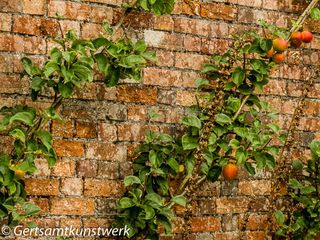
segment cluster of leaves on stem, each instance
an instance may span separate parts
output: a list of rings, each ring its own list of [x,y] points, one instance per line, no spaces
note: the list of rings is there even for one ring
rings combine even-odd
[[[181,137],[175,138],[165,134],[156,134],[149,131],[146,135],[146,142],[136,150],[137,155],[133,163],[134,175],[126,177],[124,181],[127,191],[118,203],[119,212],[115,224],[120,226],[127,225],[131,228],[130,237],[140,237],[150,239],[159,239],[159,225],[163,226],[166,233],[170,233],[172,221],[174,214],[171,208],[176,204],[186,206],[187,200],[184,190],[173,186],[172,182],[183,182],[194,175],[196,170],[194,154],[199,144],[199,138],[203,128],[208,121],[214,121],[214,127],[208,138],[208,148],[203,152],[204,160],[201,164],[200,173],[210,181],[216,181],[221,174],[223,166],[230,162],[243,166],[250,174],[254,175],[257,169],[273,168],[275,164],[275,157],[278,153],[278,147],[271,142],[277,138],[283,140],[279,127],[271,121],[277,116],[271,109],[269,105],[256,94],[257,89],[261,90],[268,82],[268,75],[275,64],[266,57],[266,53],[272,46],[272,41],[262,37],[253,32],[248,32],[235,38],[233,46],[224,54],[211,57],[210,63],[205,64],[202,71],[204,78],[196,80],[198,87],[198,96],[200,104],[191,108],[191,114],[183,118],[182,122],[186,127],[186,131]],[[215,83],[223,79],[224,89],[224,103],[219,113],[215,115],[214,119],[208,119],[208,113],[210,104],[214,103],[216,92]],[[223,69],[232,69],[224,72]]]
[[[88,40],[79,39],[74,31],[69,31],[65,36],[59,37],[54,40],[57,44],[50,52],[48,59],[41,67],[35,65],[29,58],[25,57],[21,60],[27,77],[31,82],[31,96],[33,101],[37,101],[39,94],[44,93],[54,98],[51,106],[41,111],[27,106],[3,107],[0,111],[1,118],[0,123],[0,131],[11,136],[14,140],[12,153],[0,154],[0,219],[6,219],[9,224],[15,224],[27,217],[41,210],[27,201],[22,178],[25,173],[33,174],[36,170],[35,160],[40,157],[47,159],[49,166],[53,167],[57,159],[53,144],[53,138],[50,131],[46,130],[47,123],[52,120],[63,121],[57,110],[63,99],[71,97],[76,89],[82,89],[84,84],[93,82],[95,72],[99,72],[106,77],[104,81],[107,86],[113,86],[117,84],[120,78],[132,78],[139,81],[141,69],[150,61],[155,60],[155,54],[147,50],[147,45],[142,41],[135,42],[126,38],[112,40],[110,34],[106,37],[102,35],[98,39]],[[111,31],[105,24],[106,30]]]
[[[175,0],[134,0],[135,4],[133,6],[135,8],[156,14],[156,15],[160,15],[169,14],[173,11],[175,3]],[[127,5],[128,8],[132,8],[132,6],[133,5]]]
[[[320,140],[313,140],[310,146],[312,157],[305,165],[299,160],[293,161],[292,167],[294,171],[299,172],[296,178],[292,177],[289,179],[288,184],[291,190],[290,195],[294,203],[295,208],[293,212],[288,213],[287,217],[283,212],[279,211],[275,212],[275,217],[281,228],[275,234],[281,239],[295,239],[314,240],[320,233]]]

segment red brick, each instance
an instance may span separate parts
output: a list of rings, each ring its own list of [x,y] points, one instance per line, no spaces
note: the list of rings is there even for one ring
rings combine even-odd
[[[268,195],[271,191],[271,181],[265,180],[252,180],[250,181],[240,181],[238,186],[239,188],[239,194],[245,195],[249,195],[253,196],[258,195]]]
[[[1,13],[0,14],[0,30],[3,31],[10,31],[11,29],[12,16],[11,14]]]
[[[207,57],[202,55],[187,53],[176,53],[175,58],[175,66],[179,68],[185,68],[195,70],[201,70],[204,62],[207,61]]]
[[[267,224],[269,220],[267,215],[259,215],[251,214],[248,218],[246,228],[248,230],[265,230],[267,226]]]
[[[56,140],[54,143],[54,147],[58,156],[65,157],[82,157],[84,154],[83,142],[77,142],[60,140]]]
[[[71,160],[59,160],[55,165],[53,169],[52,170],[52,175],[57,176],[73,176],[75,173],[75,162]]]
[[[12,51],[13,49],[13,35],[5,33],[0,33],[0,50],[3,51]]]
[[[266,238],[265,232],[261,231],[256,231],[251,232],[246,232],[246,236],[245,240],[265,240]]]
[[[54,121],[52,127],[53,135],[56,136],[60,137],[71,138],[73,135],[73,123],[69,121],[65,122],[62,122]]]
[[[148,116],[146,107],[138,105],[136,106],[128,106],[128,120],[133,121],[142,121],[142,122],[146,121]]]
[[[144,84],[151,85],[170,86],[181,86],[182,84],[181,79],[182,79],[180,71],[161,69],[151,68],[148,68],[144,69]]]
[[[236,8],[232,6],[219,3],[202,3],[201,6],[201,11],[200,15],[203,17],[206,17],[212,19],[235,20],[234,19],[236,18],[237,10]]]
[[[45,0],[23,0],[23,12],[27,14],[42,15],[44,15],[46,11],[46,7],[47,1]]]
[[[175,19],[174,20],[174,28],[176,32],[178,32],[194,34],[202,36],[207,36],[207,38],[210,34],[210,30],[209,21],[205,20],[196,19],[182,18],[177,18]]]
[[[122,86],[118,87],[118,97],[119,101],[127,102],[142,103],[147,103],[149,104],[156,103],[157,99],[157,89],[152,87],[143,87],[145,88],[130,86],[126,85],[128,86]]]
[[[89,23],[84,23],[82,26],[81,37],[85,39],[90,39],[99,37],[99,36],[103,31],[102,25],[101,24]]]
[[[249,202],[247,199],[243,198],[219,198],[216,200],[217,212],[217,213],[221,214],[230,213],[243,213],[247,211],[249,206]]]
[[[97,136],[96,124],[95,123],[87,122],[76,122],[76,137],[81,138],[96,138]]]
[[[83,227],[92,228],[97,228],[102,226],[107,227],[111,227],[112,225],[112,220],[104,218],[90,217],[91,218],[87,218],[83,219]]]
[[[214,239],[217,240],[239,240],[240,238],[239,233],[235,232],[227,232],[225,233],[217,233],[214,235]]]
[[[124,161],[126,158],[126,147],[122,145],[111,144],[109,143],[105,143],[89,142],[91,143],[87,143],[87,147],[86,158],[91,159],[103,160]]]
[[[185,106],[189,106],[197,104],[196,97],[195,98],[195,93],[190,91],[183,90],[179,90],[178,92],[177,90],[177,100],[176,98],[177,105]]]
[[[119,6],[123,5],[121,4],[124,3],[124,0],[83,0],[86,2],[101,3],[113,5]]]
[[[57,35],[59,31],[59,27],[57,21],[48,19],[29,17],[31,16],[14,16],[13,21],[14,21],[13,26],[13,31],[19,33],[33,35],[38,35],[36,36],[43,35],[55,36]]]
[[[154,20],[153,18],[154,24],[154,29],[158,30],[162,30],[171,31],[174,29],[174,21],[171,16],[154,16]]]
[[[0,3],[0,7],[1,11],[6,12],[21,12],[23,8],[23,0],[1,0]]]
[[[34,204],[40,208],[41,208],[41,212],[40,210],[39,214],[48,214],[49,212],[49,200],[46,198],[30,198],[30,202],[34,203]]]
[[[149,29],[153,25],[153,21],[154,19],[152,14],[147,12],[130,12],[125,19],[124,24],[125,27],[129,27],[136,29]],[[119,16],[114,16],[113,22],[116,23],[120,21],[121,20],[116,18]]]
[[[51,198],[51,214],[56,215],[83,215],[81,216],[89,215],[93,215],[95,211],[95,200],[91,198],[90,199],[82,198],[65,198],[61,199],[57,198],[53,198],[52,200]]]
[[[183,48],[183,37],[180,35],[159,31],[149,30],[145,30],[144,33],[144,38],[147,44],[151,47],[156,47],[171,50],[182,50]]]
[[[25,188],[26,192],[30,195],[45,196],[52,196],[59,195],[59,180],[55,179],[25,179]]]
[[[37,169],[35,173],[33,174],[36,176],[49,176],[50,174],[50,170],[47,159],[39,158],[35,160],[35,164]]]
[[[213,217],[209,216],[208,217],[202,216],[200,217],[193,217],[191,218],[189,223],[191,227],[191,231],[194,232],[216,232],[221,230],[221,219],[217,217]]]
[[[110,180],[92,179],[85,179],[84,186],[84,195],[89,196],[103,196],[107,197],[111,196],[115,196],[119,197],[120,195],[121,197],[124,192],[124,187],[121,181]]]
[[[75,228],[81,228],[82,222],[81,224],[81,219],[66,218],[62,218],[60,221],[60,227],[68,227],[73,226]]]
[[[101,23],[101,22],[105,20],[109,22],[113,21],[112,20],[113,14],[112,8],[107,7],[99,5],[97,6],[93,5],[93,6],[81,3],[71,2],[63,2],[55,0],[50,0],[48,7],[48,13],[50,17],[55,17],[55,16],[57,12],[61,15],[68,19],[77,20],[84,20]]]
[[[65,194],[66,195],[81,195],[83,190],[83,180],[80,178],[66,178],[61,180],[61,193]]]
[[[156,50],[156,55],[158,59],[158,61],[156,63],[157,66],[173,66],[174,64],[174,53],[167,51],[158,50],[157,52]]]
[[[35,36],[24,36],[14,35],[13,37],[12,44],[12,48],[14,51],[32,54],[45,54],[46,52],[46,42],[44,38]]]
[[[1,82],[0,89],[0,93],[24,93],[28,92],[29,87],[27,82],[27,79],[20,79],[20,76],[18,75],[8,75],[0,74],[0,84]]]
[[[264,90],[265,95],[266,94],[275,95],[286,95],[286,83],[285,81],[275,80],[270,80],[268,84],[266,86]]]
[[[138,124],[126,124],[122,125],[118,125],[118,140],[121,141],[144,141],[145,137],[145,134],[147,130],[155,131],[159,131],[158,130],[157,126],[150,126]]]

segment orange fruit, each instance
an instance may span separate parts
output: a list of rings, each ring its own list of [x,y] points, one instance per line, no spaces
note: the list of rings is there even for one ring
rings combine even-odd
[[[281,38],[277,38],[273,40],[273,47],[275,51],[279,52],[283,52],[287,49],[288,45],[288,42],[285,40]]]
[[[16,169],[15,172],[15,176],[17,179],[21,179],[25,176],[26,172],[22,170],[18,169]]]
[[[223,175],[226,180],[231,180],[235,179],[238,173],[238,170],[237,165],[230,163],[226,165],[225,165],[223,169]]]

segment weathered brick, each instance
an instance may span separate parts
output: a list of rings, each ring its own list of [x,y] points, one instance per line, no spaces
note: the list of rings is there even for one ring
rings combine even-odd
[[[14,51],[32,54],[45,54],[46,52],[46,42],[44,38],[36,36],[26,36],[14,35],[12,41],[12,48]]]
[[[62,122],[54,121],[52,127],[52,132],[54,136],[60,137],[71,138],[73,135],[73,123],[70,121]]]
[[[177,105],[185,106],[189,106],[197,104],[196,96],[194,92],[184,90],[181,90],[177,91],[176,99]]]
[[[67,218],[62,218],[60,221],[60,227],[68,227],[73,226],[75,228],[80,228],[82,224],[81,221],[81,219]]]
[[[0,3],[0,7],[1,11],[8,12],[21,12],[23,8],[23,0],[2,0]]]
[[[209,36],[210,34],[210,30],[209,21],[205,20],[196,19],[182,18],[175,18],[174,21],[174,28],[176,32],[178,32],[194,34],[202,36]]]
[[[266,238],[266,236],[264,231],[253,231],[249,232],[246,232],[245,239],[246,240],[265,240]]]
[[[47,1],[45,0],[23,0],[23,12],[27,14],[42,15],[44,15],[46,11],[46,7]]]
[[[48,214],[49,212],[49,200],[46,198],[30,198],[30,202],[34,203],[34,204],[40,208],[41,208],[41,212],[40,210],[39,214]]]
[[[201,10],[200,14],[202,17],[206,17],[212,19],[235,20],[234,19],[236,18],[237,10],[235,7],[228,5],[227,5],[220,3],[202,3],[201,6]]]
[[[119,169],[120,170],[119,166],[119,162],[118,162],[100,161],[98,164],[98,175],[96,176],[109,179],[119,179],[120,175]]]
[[[62,140],[56,140],[54,143],[54,147],[58,156],[65,157],[82,157],[84,154],[83,142],[66,141]]]
[[[265,230],[267,226],[269,219],[267,215],[261,215],[251,214],[248,218],[246,228],[248,230]]]
[[[51,199],[51,209],[50,213],[54,215],[84,215],[82,216],[89,215],[93,215],[95,211],[95,200],[91,198],[87,199],[88,198],[73,198],[69,197],[71,198],[65,198],[61,199],[59,198],[55,198]]]
[[[144,84],[151,85],[170,86],[179,86],[183,85],[182,78],[182,73],[179,71],[163,69],[151,68],[148,68],[144,69]]]
[[[52,175],[57,176],[64,176],[62,177],[73,176],[75,173],[75,162],[71,160],[59,160],[55,165],[53,169],[52,170]]]
[[[203,216],[199,217],[193,217],[191,218],[189,223],[191,227],[191,231],[194,232],[216,232],[221,230],[221,219],[217,217],[215,217],[207,216],[209,217]]]
[[[83,138],[88,138],[86,139],[92,138],[96,138],[97,135],[96,124],[91,122],[81,122],[77,121],[76,124],[76,137]]]
[[[61,15],[68,19],[77,20],[86,20],[100,23],[105,20],[109,22],[111,22],[113,17],[113,13],[112,8],[99,5],[99,6],[85,4],[81,3],[73,2],[63,2],[55,0],[50,0],[48,7],[48,13],[50,17],[54,17],[57,12]]]
[[[0,13],[0,30],[3,31],[10,31],[11,29],[12,15],[10,14],[4,13]]]
[[[27,193],[31,195],[42,196],[52,196],[59,195],[59,180],[55,179],[25,179],[25,189]]]
[[[171,50],[182,50],[183,48],[183,37],[180,35],[159,31],[149,30],[145,30],[144,33],[144,39],[149,46],[152,47],[156,47]]]
[[[136,106],[129,106],[128,109],[128,120],[135,121],[141,121],[143,122],[147,120],[147,109],[143,106],[138,105]]]
[[[165,66],[169,67],[174,65],[174,53],[172,52],[160,50],[156,51],[156,53],[158,60],[156,63],[157,66]]]
[[[6,33],[0,33],[0,50],[3,51],[12,51],[13,49],[13,35]]]
[[[65,178],[61,180],[61,193],[65,194],[66,195],[81,195],[83,190],[83,180],[80,178]]]
[[[154,29],[159,30],[163,30],[172,31],[174,28],[174,21],[171,16],[154,16],[154,20],[153,18],[154,24]]]
[[[124,0],[83,0],[86,2],[101,3],[113,5],[119,6],[123,5],[121,4],[124,3]]]
[[[185,68],[195,70],[200,70],[202,67],[205,61],[207,61],[207,57],[202,55],[186,53],[176,53],[175,58],[175,66],[179,68]]]
[[[217,233],[215,234],[213,239],[218,240],[237,240],[241,239],[239,233],[237,232],[226,232],[224,233]]]
[[[35,160],[35,164],[37,169],[35,173],[33,174],[36,176],[49,176],[50,174],[50,170],[47,159],[39,158]]]
[[[99,37],[99,36],[103,31],[102,25],[101,24],[89,23],[83,23],[82,26],[81,37],[85,39],[90,39]]]
[[[78,175],[78,176],[85,177],[95,177],[97,174],[97,166],[98,166],[96,162],[94,161],[84,160],[86,161],[77,161],[76,171]]]
[[[217,212],[218,213],[222,214],[229,213],[242,213],[247,211],[249,202],[247,199],[243,198],[219,198],[216,200]]]
[[[84,184],[84,195],[89,196],[103,196],[107,197],[111,196],[115,196],[119,197],[120,196],[124,193],[124,187],[122,182],[120,181],[111,180],[91,179],[85,179]]]
[[[105,160],[121,161],[125,161],[126,157],[126,147],[123,145],[106,143],[89,142],[91,143],[87,143],[87,148],[86,157],[90,159]]]
[[[99,139],[104,141],[113,142],[117,140],[117,128],[114,124],[100,123],[99,126]],[[128,110],[128,119],[129,117],[129,108]]]
[[[266,195],[270,194],[271,190],[271,182],[267,180],[255,180],[251,181],[240,181],[239,184],[239,194],[255,196],[253,195]]]
[[[152,87],[143,87],[145,88],[130,86],[120,86],[118,89],[118,99],[121,101],[127,102],[142,103],[150,103],[148,104],[156,103],[157,95],[157,89]]]
[[[25,93],[27,92],[29,87],[27,82],[25,80],[27,79],[20,79],[20,76],[15,74],[13,75],[8,75],[0,74],[0,79],[1,83],[0,88],[0,93]]]
[[[49,19],[37,18],[36,18],[29,16],[14,16],[13,19],[13,31],[19,33],[33,35],[38,35],[36,36],[43,35],[55,36],[58,34],[59,28],[57,21]]]
[[[118,130],[118,140],[121,141],[144,141],[145,137],[145,134],[147,130],[155,131],[159,131],[158,130],[157,126],[150,125],[152,126],[137,124],[123,124],[117,126]]]

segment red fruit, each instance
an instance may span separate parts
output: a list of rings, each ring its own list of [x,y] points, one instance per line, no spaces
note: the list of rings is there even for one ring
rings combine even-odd
[[[277,63],[281,63],[285,61],[285,55],[282,53],[278,53],[273,56],[273,61]]]
[[[302,33],[300,32],[293,32],[290,37],[290,40],[291,46],[297,48],[301,46],[302,44]]]
[[[285,40],[281,38],[277,38],[273,40],[273,47],[275,51],[279,52],[283,52],[287,49],[288,45],[288,42]]]
[[[224,165],[223,171],[223,175],[226,180],[231,180],[235,179],[236,175],[237,177],[238,170],[236,165],[231,163],[230,163],[225,166]]]
[[[272,47],[270,50],[266,52],[266,56],[270,58],[272,58],[274,54],[274,50]]]
[[[312,41],[313,37],[312,33],[308,31],[304,31],[300,34],[302,34],[302,41],[305,43],[310,43]]]

